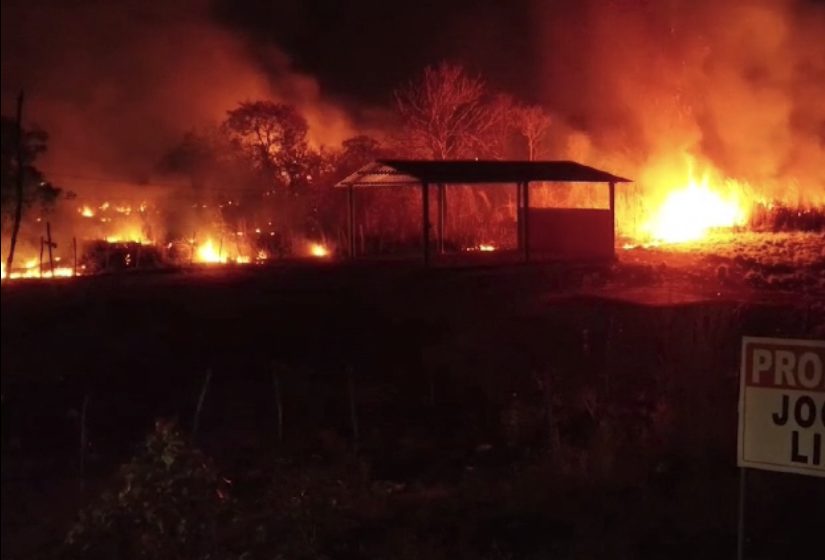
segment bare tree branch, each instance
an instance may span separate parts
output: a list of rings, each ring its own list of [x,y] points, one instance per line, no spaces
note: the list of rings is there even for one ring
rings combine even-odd
[[[485,82],[479,77],[471,76],[460,66],[442,62],[439,66],[426,68],[420,79],[395,92],[396,107],[404,125],[404,144],[408,151],[415,154],[436,159],[495,157],[500,156],[502,115],[498,101],[489,94]]]
[[[540,106],[525,106],[514,109],[514,128],[526,140],[528,160],[534,160],[539,152],[542,143],[552,123],[550,115]]]

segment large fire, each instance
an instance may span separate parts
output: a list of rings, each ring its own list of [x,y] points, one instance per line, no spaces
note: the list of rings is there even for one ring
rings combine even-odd
[[[52,228],[40,237],[40,249],[33,234],[29,242],[20,245],[13,270],[9,271],[3,266],[3,279],[45,279],[128,269],[164,266],[261,264],[276,256],[280,258],[292,256],[319,259],[332,258],[334,251],[325,240],[317,241],[301,236],[283,236],[272,222],[238,220],[232,228],[220,214],[210,215],[203,213],[187,224],[193,232],[184,238],[170,235],[163,225],[161,208],[142,202],[133,206],[121,200],[80,204],[72,209],[74,229],[70,229],[72,237],[66,238],[66,230]],[[772,207],[763,199],[756,200],[749,184],[725,177],[713,164],[689,154],[676,153],[653,160],[630,175],[638,178],[638,189],[620,200],[617,226],[620,234],[625,239],[624,248],[700,242],[710,238],[714,232],[749,226],[761,207]],[[463,251],[492,252],[501,250],[501,240],[487,238],[468,245]],[[42,227],[46,219],[36,218],[36,227]],[[54,252],[53,256],[48,252],[50,238]]]
[[[681,179],[673,178],[668,172],[661,178],[653,179],[658,183],[664,185],[664,194],[653,207],[648,217],[643,219],[640,234],[646,241],[656,244],[663,243],[668,244],[698,241],[706,237],[712,230],[727,229],[745,225],[748,219],[750,206],[743,201],[741,196],[742,186],[734,180],[712,179],[711,170],[705,170],[700,179],[696,179],[693,160],[688,158],[686,178]]]
[[[746,210],[738,201],[712,189],[709,185],[706,176],[700,183],[690,178],[686,187],[671,192],[647,224],[653,240],[668,243],[676,243],[701,240],[713,229],[739,226],[745,223],[747,216]]]
[[[86,226],[87,237],[72,239],[68,244],[61,239],[53,247],[62,249],[64,261],[58,256],[53,256],[54,274],[46,251],[49,242],[41,238],[41,257],[37,259],[36,246],[28,245],[20,249],[12,271],[9,275],[4,262],[2,273],[3,279],[40,279],[72,276],[139,267],[203,265],[238,265],[261,264],[270,260],[270,255],[280,253],[275,230],[265,231],[262,227],[244,228],[227,233],[225,223],[205,221],[203,229],[187,239],[168,239],[162,243],[150,237],[148,223],[139,221],[137,216],[143,216],[148,210],[144,203],[134,213],[129,206],[119,206],[105,202],[99,205],[85,204],[77,208],[77,216]],[[332,257],[333,251],[328,244],[301,238],[292,241],[292,250],[287,250],[282,254],[308,258],[326,259]],[[67,254],[73,265],[68,267],[64,265]],[[87,267],[83,262],[92,263]]]

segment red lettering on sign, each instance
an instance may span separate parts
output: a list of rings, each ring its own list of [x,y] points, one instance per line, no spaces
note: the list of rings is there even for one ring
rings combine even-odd
[[[753,341],[748,343],[745,350],[746,386],[819,392],[825,392],[825,348],[815,348],[781,344],[772,344]]]

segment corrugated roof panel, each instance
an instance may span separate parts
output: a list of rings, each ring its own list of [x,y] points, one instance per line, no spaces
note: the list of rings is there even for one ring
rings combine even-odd
[[[488,160],[379,160],[366,165],[337,184],[338,187],[357,186],[401,186],[424,182],[449,184],[494,183],[509,183],[538,181],[545,182],[630,182],[630,180],[585,165],[570,161],[510,161]]]

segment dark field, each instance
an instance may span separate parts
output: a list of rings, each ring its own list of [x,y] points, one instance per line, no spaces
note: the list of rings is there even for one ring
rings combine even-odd
[[[212,269],[91,277],[62,282],[5,284],[2,293],[2,537],[4,558],[129,557],[132,536],[157,557],[270,558],[732,558],[735,550],[738,477],[735,461],[739,347],[742,335],[821,338],[824,310],[818,294],[734,290],[714,271],[700,278],[676,272],[666,278],[648,265],[610,267],[509,266],[423,269],[411,264],[293,264],[264,268]],[[194,443],[217,483],[158,515],[163,519],[192,519],[210,526],[188,537],[180,527],[98,530],[86,516],[80,543],[63,544],[82,507],[117,509],[101,495],[125,488],[118,466],[140,455],[150,432],[175,439],[156,420],[174,420],[181,427],[183,454],[198,452],[189,448],[199,396],[204,395]],[[825,509],[825,485],[818,479],[753,471],[748,474],[747,558],[793,558],[819,544]],[[80,445],[84,398],[87,402],[83,477]]]

